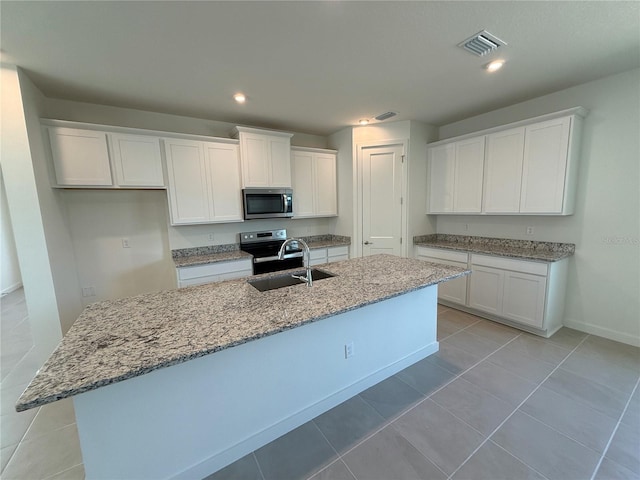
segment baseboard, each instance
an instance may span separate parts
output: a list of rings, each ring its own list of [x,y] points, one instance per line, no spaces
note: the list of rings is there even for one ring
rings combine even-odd
[[[363,391],[413,364],[438,351],[439,345],[437,341],[366,377],[351,385],[298,412],[235,445],[184,471],[171,478],[175,480],[203,478],[287,433]]]
[[[22,282],[18,282],[6,288],[0,292],[0,295],[4,296],[12,292],[17,290],[23,286]]]
[[[565,319],[563,323],[566,327],[612,340],[638,347],[640,347],[640,337],[596,325]]]

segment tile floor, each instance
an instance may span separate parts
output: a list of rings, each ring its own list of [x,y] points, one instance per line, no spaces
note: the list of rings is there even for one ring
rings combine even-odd
[[[391,377],[214,474],[206,479],[263,480],[311,479],[315,480],[488,479],[552,479],[571,480],[640,479],[640,349],[564,328],[550,339],[543,339],[439,305],[439,352]],[[23,298],[19,293],[2,298],[2,414],[2,479],[84,479],[72,403],[63,401],[17,415],[13,409],[14,402],[37,368],[29,363],[30,335]]]
[[[15,402],[35,374],[39,366],[32,357],[31,353],[33,345],[24,296],[22,288],[1,298],[0,379],[0,436],[1,448],[0,452],[1,472],[0,476],[3,480],[84,479],[84,474],[72,400],[64,400],[40,408],[17,413],[14,408]]]

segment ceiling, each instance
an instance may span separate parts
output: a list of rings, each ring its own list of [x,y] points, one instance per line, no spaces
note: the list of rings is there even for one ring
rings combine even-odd
[[[263,127],[326,135],[389,110],[399,113],[393,120],[411,119],[441,125],[640,66],[640,2],[532,1],[405,1],[187,2],[145,1],[140,2],[54,1],[38,2],[0,1],[2,61],[20,65],[44,94],[49,97],[175,114]],[[456,45],[484,28],[509,44],[484,57],[476,57]],[[499,73],[489,74],[481,67],[498,56],[507,62]],[[247,95],[247,103],[238,106],[231,97],[240,90]]]

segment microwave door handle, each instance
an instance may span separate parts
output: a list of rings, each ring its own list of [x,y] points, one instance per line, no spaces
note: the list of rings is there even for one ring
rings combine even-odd
[[[283,211],[283,213],[287,213],[288,211],[288,199],[287,194],[284,194],[282,195],[284,208]]]

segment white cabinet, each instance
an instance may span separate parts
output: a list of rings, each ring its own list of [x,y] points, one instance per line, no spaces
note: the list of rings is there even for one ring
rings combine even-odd
[[[177,277],[178,287],[181,288],[189,286],[247,277],[252,275],[252,259],[242,259],[194,266],[182,267],[177,268]]]
[[[574,213],[582,119],[588,111],[579,107],[434,143],[428,146],[429,168],[429,214],[467,213],[473,214],[550,215],[570,215]]]
[[[51,150],[57,186],[97,186],[108,187],[113,186],[107,141],[107,136],[106,132],[60,127],[48,127]]]
[[[435,147],[429,149],[429,174],[430,178],[429,213],[480,213],[482,205],[482,191],[484,156],[484,146],[485,138],[482,136]]]
[[[565,190],[565,184],[567,169],[570,129],[572,121],[571,116],[540,123],[526,127],[524,153],[520,212],[529,214],[542,213],[562,213]]]
[[[524,127],[520,127],[487,135],[484,175],[483,204],[483,211],[487,213],[518,213],[520,209],[520,203],[522,176],[522,171],[525,131]]]
[[[162,159],[159,138],[150,136],[136,135],[114,133],[109,135],[110,142],[117,183],[119,186],[136,187],[165,187],[162,165]]]
[[[242,212],[240,178],[240,169],[237,145],[226,143],[203,142],[164,138],[168,179],[168,191],[171,221],[173,225],[242,221]]]
[[[310,266],[336,262],[349,259],[349,246],[339,246],[335,247],[321,248],[310,250]]]
[[[115,133],[104,131],[52,126],[45,126],[48,132],[55,175],[56,186],[68,188],[165,188],[159,137],[153,136]]]
[[[242,187],[291,187],[290,144],[290,139],[293,135],[288,133],[269,131],[245,127],[235,127],[234,136],[240,140],[240,155],[242,167]]]
[[[485,256],[473,254],[471,258],[472,273],[471,277],[469,303],[470,307],[539,329],[543,329],[544,323],[547,277],[549,272],[547,264],[542,263]]]
[[[456,252],[424,247],[416,247],[416,258],[430,262],[436,263],[468,269],[468,254],[464,252]],[[455,304],[462,305],[466,304],[468,277],[464,276],[442,283],[438,285],[438,299],[447,301]]]
[[[337,186],[336,163],[336,151],[296,147],[291,150],[292,187],[294,191],[294,218],[333,216],[337,215]]]

